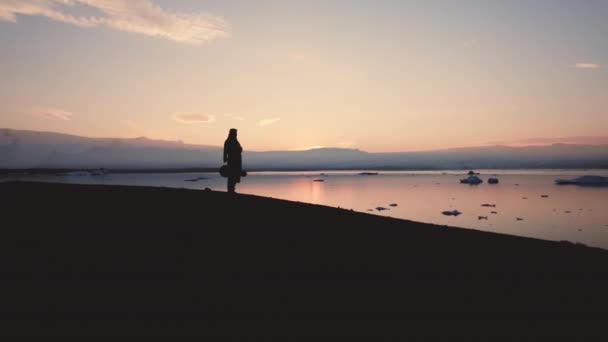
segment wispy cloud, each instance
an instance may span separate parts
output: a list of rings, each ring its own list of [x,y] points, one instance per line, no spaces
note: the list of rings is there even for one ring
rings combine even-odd
[[[200,13],[191,13],[171,12],[163,9],[149,0],[0,0],[0,21],[17,22],[17,15],[43,16],[53,20],[82,27],[91,27],[104,26],[119,30],[147,35],[195,45],[230,35],[228,24],[223,18]],[[70,14],[70,10],[77,7],[84,7],[96,10],[100,14],[88,16]]]
[[[601,66],[597,64],[593,63],[579,62],[574,65],[575,68],[584,69],[597,69],[601,68]]]
[[[52,108],[38,107],[30,109],[29,114],[39,117],[51,120],[66,121],[70,121],[73,114],[67,111],[62,109]]]
[[[179,114],[179,113],[173,115],[173,119],[178,122],[180,123],[187,124],[210,123],[215,121],[215,119],[213,115],[201,114]]]
[[[224,116],[228,118],[229,118],[239,121],[244,121],[245,119],[245,118],[239,115],[237,115],[225,114]]]
[[[278,118],[274,118],[262,119],[258,121],[259,126],[262,127],[268,126],[276,123],[282,119]]]

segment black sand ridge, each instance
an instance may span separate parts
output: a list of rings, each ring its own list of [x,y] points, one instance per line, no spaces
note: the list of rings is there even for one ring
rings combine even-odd
[[[526,337],[557,335],[564,337],[564,327],[582,326],[574,336],[580,337],[595,331],[590,328],[608,322],[608,251],[562,242],[556,242],[412,222],[333,208],[240,194],[232,195],[220,192],[142,187],[77,185],[15,182],[0,184],[1,227],[0,234],[0,335],[185,335],[260,336],[354,335],[363,336],[416,334],[431,338],[445,336],[502,337],[526,331]]]

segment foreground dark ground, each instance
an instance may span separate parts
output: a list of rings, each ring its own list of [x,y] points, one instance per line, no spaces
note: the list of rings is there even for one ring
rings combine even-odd
[[[598,332],[594,328],[608,321],[608,251],[573,245],[398,220],[332,208],[244,195],[233,196],[220,192],[117,186],[88,186],[33,183],[0,183],[2,226],[0,230],[0,334],[42,335],[65,334],[110,335],[114,334],[262,336],[351,335],[415,335],[428,337],[451,336],[518,336],[565,336],[564,328],[577,327],[574,337]]]

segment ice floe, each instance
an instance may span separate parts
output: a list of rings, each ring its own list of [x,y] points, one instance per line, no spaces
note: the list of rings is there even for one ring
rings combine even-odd
[[[460,180],[461,183],[475,185],[479,184],[483,182],[483,180],[477,176],[473,175],[470,175],[469,177]]]
[[[559,185],[585,185],[604,186],[608,186],[608,177],[598,176],[587,175],[571,179],[558,179],[554,182]]]
[[[463,213],[457,210],[453,210],[451,211],[443,211],[442,214],[448,216],[457,216]]]

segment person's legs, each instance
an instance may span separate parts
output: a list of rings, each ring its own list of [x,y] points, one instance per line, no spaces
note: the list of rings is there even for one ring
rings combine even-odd
[[[235,193],[236,179],[232,177],[228,177],[228,182],[227,189],[229,193]]]

